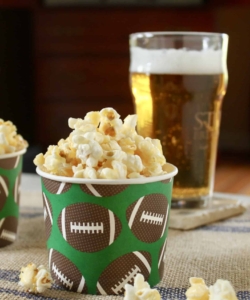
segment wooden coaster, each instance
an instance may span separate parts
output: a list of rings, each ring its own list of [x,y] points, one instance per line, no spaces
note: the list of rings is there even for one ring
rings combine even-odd
[[[208,208],[190,209],[171,209],[170,216],[170,221],[169,228],[174,229],[189,230],[198,227],[211,223],[225,219],[241,214],[246,211],[246,206],[244,206],[242,201],[235,199],[214,197],[211,202]]]

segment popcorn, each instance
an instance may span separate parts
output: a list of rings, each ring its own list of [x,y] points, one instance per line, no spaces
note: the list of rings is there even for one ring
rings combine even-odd
[[[144,279],[143,275],[138,273],[134,279],[134,286],[127,284],[125,286],[125,293],[124,300],[159,300],[162,298],[161,297],[159,293],[156,289],[151,289],[149,285]]]
[[[114,122],[114,121],[119,119],[120,115],[112,108],[105,108],[100,111],[101,120],[110,122],[110,123]]]
[[[33,263],[29,263],[26,267],[22,267],[21,270],[20,277],[19,275],[20,280],[18,284],[24,288],[26,292],[35,293],[43,293],[47,288],[51,288],[52,283],[52,279],[50,274],[42,264],[38,267]]]
[[[186,292],[186,294],[187,300],[237,300],[237,298],[234,290],[232,286],[229,281],[220,279],[217,280],[216,283],[208,288],[202,278],[197,278],[193,277],[189,279],[191,286]]]
[[[55,175],[80,178],[97,179],[123,179],[138,178],[162,175],[167,173],[165,165],[166,161],[163,155],[160,141],[155,139],[145,138],[137,134],[136,129],[137,115],[129,115],[122,121],[119,114],[112,108],[105,108],[98,112],[91,112],[87,113],[84,119],[77,118],[69,118],[68,124],[72,131],[66,139],[61,139],[57,145],[49,146],[45,154],[38,154],[34,160],[34,164],[39,167],[42,171]]]
[[[0,119],[0,155],[10,153],[16,152],[28,147],[28,145],[27,141],[25,141],[21,135],[17,134],[17,129],[15,125],[10,121],[5,121],[2,119]]]
[[[127,167],[129,173],[139,173],[143,171],[143,164],[141,158],[137,155],[128,154],[125,160],[125,163]]]
[[[141,174],[137,172],[133,172],[129,174],[128,177],[129,178],[142,178],[145,176],[141,175],[139,175]]]
[[[99,125],[101,116],[100,112],[90,112],[88,113],[87,113],[84,119],[86,121],[96,126],[97,127]]]
[[[135,151],[137,147],[136,146],[135,141],[133,141],[133,139],[129,137],[125,138],[120,139],[119,144],[122,150],[128,154],[134,154]]]
[[[113,168],[117,173],[118,174],[118,178],[125,179],[126,177],[127,172],[127,168],[125,164],[124,164],[120,161],[113,160],[111,163],[111,164]]]
[[[236,300],[238,299],[234,290],[232,286],[229,281],[220,279],[218,279],[214,285],[209,287],[209,289],[210,295],[209,300]]]
[[[66,162],[66,158],[60,153],[60,148],[59,148],[55,146],[50,146],[49,149],[49,151],[51,154],[45,157],[44,165],[46,165],[46,168],[53,174],[58,173],[58,175],[62,175],[63,176],[68,174],[71,170],[71,165]]]
[[[191,286],[186,292],[186,294],[187,300],[209,300],[209,290],[204,281],[202,278],[191,277],[189,280]]]

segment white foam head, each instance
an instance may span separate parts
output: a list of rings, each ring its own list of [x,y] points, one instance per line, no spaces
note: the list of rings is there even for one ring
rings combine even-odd
[[[130,47],[130,72],[144,73],[151,74],[219,74],[227,72],[226,61],[226,57],[221,50],[206,49],[201,51],[181,49],[146,49],[138,47]]]

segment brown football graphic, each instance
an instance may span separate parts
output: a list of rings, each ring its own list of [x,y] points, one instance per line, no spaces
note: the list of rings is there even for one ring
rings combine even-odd
[[[52,208],[49,200],[46,196],[44,192],[43,194],[43,200],[44,214],[45,228],[45,232],[46,238],[47,240],[50,236],[53,223],[52,212]]]
[[[9,183],[8,178],[4,176],[0,176],[0,210],[2,210],[6,202],[7,198],[9,194]]]
[[[159,252],[158,265],[158,267],[160,279],[162,279],[164,274],[164,266],[165,268],[164,261],[164,255],[166,250],[167,238],[166,240],[161,248]]]
[[[151,195],[144,196],[129,206],[126,213],[128,224],[131,230],[136,237],[140,240],[147,243],[151,243],[156,241],[162,237],[165,231],[167,223],[168,217],[168,207],[169,209],[167,198],[162,194],[149,194]]]
[[[51,193],[54,194],[61,194],[66,192],[70,189],[72,184],[70,183],[60,182],[49,179],[43,177],[42,180],[46,189]]]
[[[87,287],[85,282],[85,278],[82,275],[78,268],[67,258],[63,255],[57,251],[53,249],[49,249],[49,264],[51,275],[56,284],[63,287],[68,290],[84,294],[85,293],[87,293]]]
[[[149,253],[145,251],[136,251],[124,255],[118,258],[111,263],[102,273],[97,283],[97,294],[106,295],[110,295],[114,294],[116,295],[120,294],[124,294],[125,289],[124,288],[125,284],[130,283],[128,284],[133,284],[135,276],[139,273],[143,274],[146,281],[148,280],[149,275],[151,271],[151,257]]]
[[[81,184],[80,187],[85,193],[98,197],[104,197],[113,196],[118,194],[124,191],[129,185],[109,185],[91,184]]]
[[[13,189],[14,200],[19,206],[20,195],[20,191],[21,175],[21,171],[16,178],[15,183]]]
[[[14,242],[16,239],[17,233],[16,235],[17,229],[18,221],[16,217],[11,216],[1,219],[0,220],[0,247],[6,246]]]
[[[58,219],[58,226],[64,238],[71,246],[80,251],[85,252],[94,252],[102,250],[113,243],[119,235],[122,227],[119,219],[113,212],[99,205],[88,203],[76,203],[78,204],[73,204],[63,209]]]
[[[18,166],[21,156],[17,156],[15,157],[14,157],[3,159],[0,160],[0,168],[8,170],[16,168]]]

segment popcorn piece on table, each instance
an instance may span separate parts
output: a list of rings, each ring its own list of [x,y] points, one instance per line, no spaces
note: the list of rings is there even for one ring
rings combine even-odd
[[[135,129],[137,121],[137,115],[129,115],[122,121],[119,114],[112,108],[105,108],[98,112],[90,112],[82,119],[69,118],[68,123],[69,127],[73,130],[66,139],[61,139],[56,146],[49,146],[46,153],[37,155],[33,163],[43,171],[55,175],[71,177],[95,179],[114,179],[137,178],[162,175],[166,173],[165,167],[166,161],[162,151],[161,143],[158,139],[144,138],[136,133]]]
[[[156,289],[151,289],[149,285],[145,280],[144,282],[144,278],[142,274],[137,274],[134,280],[134,286],[127,284],[125,286],[125,293],[124,300],[160,300],[161,298],[160,294],[159,293]]]
[[[214,285],[209,287],[210,296],[209,300],[236,300],[238,299],[234,290],[230,282],[226,280],[218,279]]]
[[[191,286],[186,292],[186,294],[187,300],[209,300],[209,290],[204,281],[202,278],[191,277],[189,280]]]
[[[2,119],[0,119],[0,155],[10,153],[16,152],[28,147],[28,145],[27,141],[23,139],[22,135],[17,134],[17,129],[15,125],[10,121],[5,121]]]
[[[192,277],[189,280],[191,286],[186,292],[186,294],[187,300],[237,300],[237,297],[235,292],[232,286],[229,281],[220,279],[217,280],[216,283],[208,288],[202,278],[198,278]]]
[[[52,279],[50,274],[42,264],[38,267],[33,263],[29,263],[26,267],[22,267],[21,269],[19,285],[23,287],[25,291],[32,293],[43,293],[46,289],[51,288],[52,283]]]

